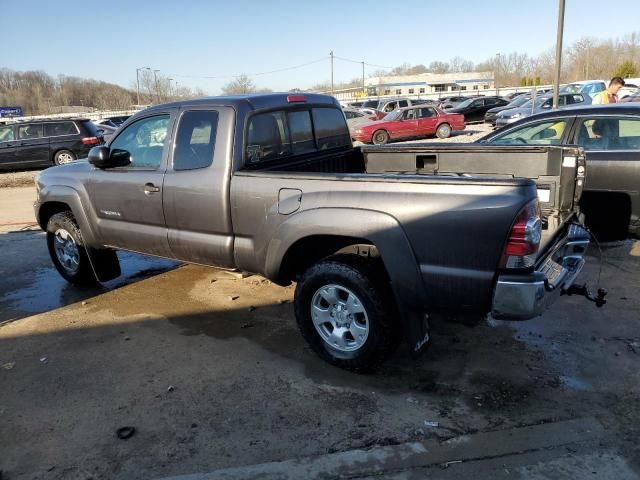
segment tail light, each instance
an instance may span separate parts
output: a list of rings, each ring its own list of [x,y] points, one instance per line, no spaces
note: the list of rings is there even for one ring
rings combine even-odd
[[[378,120],[378,119],[377,115],[373,115],[375,116],[368,117],[368,119],[373,121]]]
[[[101,143],[100,139],[94,136],[95,137],[85,137],[81,139],[81,142],[86,145],[97,145]]]
[[[542,235],[542,224],[540,216],[540,208],[537,198],[523,207],[517,216],[507,239],[503,252],[500,267],[503,268],[527,268],[533,266],[539,247]]]

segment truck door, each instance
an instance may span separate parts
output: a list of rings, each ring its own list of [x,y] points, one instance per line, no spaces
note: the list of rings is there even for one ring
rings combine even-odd
[[[189,107],[179,113],[174,147],[164,183],[163,199],[169,244],[173,257],[187,261],[223,267],[233,267],[233,238],[229,200],[229,192],[234,124],[234,111],[228,107],[200,109]]]
[[[175,113],[171,110],[157,112],[153,112],[129,125],[117,135],[110,144],[110,155],[128,156],[132,162],[128,166],[108,169],[95,169],[92,173],[89,185],[99,237],[105,245],[161,256],[171,257],[168,241],[162,202],[163,181],[166,169],[172,120]]]

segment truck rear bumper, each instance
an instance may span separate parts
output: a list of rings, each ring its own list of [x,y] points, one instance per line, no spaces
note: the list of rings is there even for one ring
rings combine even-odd
[[[553,246],[548,253],[539,261],[534,272],[525,275],[511,274],[503,274],[499,276],[494,293],[492,311],[493,318],[512,320],[526,320],[542,314],[557,298],[562,292],[570,287],[581,270],[585,262],[583,258],[589,244],[589,236],[585,229],[576,225],[569,225],[566,235]]]

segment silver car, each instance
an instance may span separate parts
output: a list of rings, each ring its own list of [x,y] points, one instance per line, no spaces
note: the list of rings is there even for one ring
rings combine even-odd
[[[504,110],[497,115],[496,122],[496,127],[501,127],[512,123],[521,119],[532,115],[550,110],[553,104],[553,95],[544,95],[533,100],[529,100],[521,106],[513,109]],[[578,93],[559,94],[559,108],[578,105],[589,105],[592,101],[591,97]]]

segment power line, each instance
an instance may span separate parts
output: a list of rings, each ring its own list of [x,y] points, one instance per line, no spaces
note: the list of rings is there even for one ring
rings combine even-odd
[[[297,65],[269,71],[252,73],[227,75],[211,76],[185,75],[175,73],[169,74],[172,76],[185,78],[208,79],[221,79],[236,78],[242,75],[245,75],[249,77],[253,77],[258,76],[276,73],[297,69],[305,67],[317,63],[324,62],[328,59],[324,56],[323,58]]]
[[[361,61],[358,61],[341,57],[337,56],[334,55],[334,58],[348,62],[360,64],[364,63],[364,64],[368,66],[386,69],[391,69],[395,67],[384,66]]]

